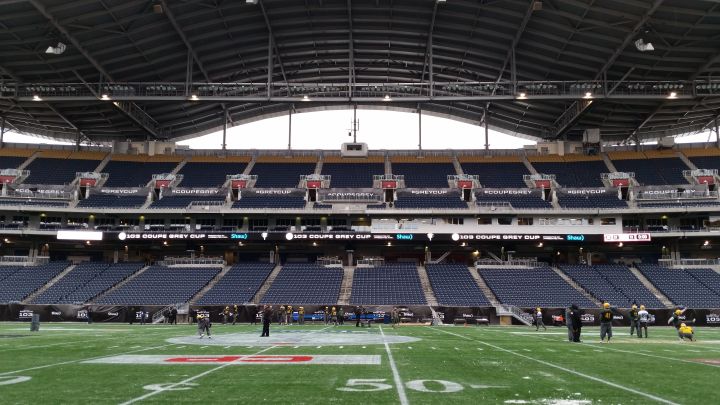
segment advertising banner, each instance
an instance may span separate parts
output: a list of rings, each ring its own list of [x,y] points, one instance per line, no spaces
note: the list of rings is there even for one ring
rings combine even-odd
[[[318,200],[325,202],[367,202],[374,203],[382,200],[383,196],[382,191],[377,189],[350,189],[335,188],[331,189],[322,189],[318,190]]]

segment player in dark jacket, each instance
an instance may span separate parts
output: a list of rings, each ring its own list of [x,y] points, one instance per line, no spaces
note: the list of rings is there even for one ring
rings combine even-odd
[[[211,334],[210,330],[211,326],[212,326],[210,321],[209,316],[205,316],[201,314],[198,314],[197,319],[198,317],[198,330],[201,340],[204,336],[206,332],[208,338],[211,339]]]
[[[610,307],[609,303],[605,302],[603,305],[603,309],[600,314],[600,332],[601,342],[604,343],[605,342],[605,338],[607,335],[607,342],[609,343],[612,337],[612,323],[614,316],[613,310]]]
[[[633,304],[630,311],[629,310],[630,328],[630,336],[633,336],[635,334],[635,330],[637,330],[637,333],[640,334],[640,330],[639,319],[640,321],[639,313],[637,305]]]
[[[272,307],[265,305],[262,313],[262,317],[263,327],[261,337],[269,337],[269,331],[270,325],[272,318]]]
[[[582,317],[582,313],[576,304],[572,304],[570,308],[569,319],[572,324],[573,336],[573,342],[581,342]]]

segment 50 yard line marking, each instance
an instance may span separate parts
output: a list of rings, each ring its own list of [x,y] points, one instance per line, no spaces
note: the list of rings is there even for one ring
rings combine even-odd
[[[381,324],[379,328],[382,337],[384,346],[388,357],[390,366],[392,371],[393,377],[398,394],[401,405],[409,405],[409,401],[408,401],[404,386],[400,377],[398,369],[391,352],[389,345],[386,340],[382,326]]]
[[[577,376],[581,377],[616,388],[639,395],[654,401],[670,405],[679,405],[679,404],[663,398],[631,388],[605,380],[601,378],[579,372],[575,370],[542,360],[535,358],[503,348],[499,346],[476,339],[471,338],[463,335],[440,329],[432,329],[435,331],[448,334],[479,343],[503,352],[545,365],[549,367],[555,368]]]

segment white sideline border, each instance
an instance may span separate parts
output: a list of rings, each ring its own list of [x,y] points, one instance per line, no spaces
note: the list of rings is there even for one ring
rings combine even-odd
[[[554,368],[564,371],[568,373],[594,381],[644,397],[660,403],[671,405],[679,405],[679,404],[666,399],[621,385],[590,375],[552,363],[509,350],[496,345],[466,336],[441,329],[432,329],[437,331],[459,337],[468,340],[476,342],[495,349],[510,354]]]

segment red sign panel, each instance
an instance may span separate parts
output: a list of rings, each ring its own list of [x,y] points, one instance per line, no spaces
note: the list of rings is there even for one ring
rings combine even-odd
[[[473,181],[469,180],[458,180],[457,182],[458,188],[463,189],[472,189],[473,187]]]
[[[0,176],[0,182],[4,184],[7,183],[11,183],[15,180],[15,176]]]
[[[612,182],[613,187],[625,187],[629,186],[629,179],[613,179]]]
[[[310,181],[306,181],[306,187],[309,189],[317,189],[321,188],[321,181],[315,180],[308,180]]]
[[[247,181],[245,180],[231,180],[231,187],[234,189],[242,188],[246,188],[247,185]]]
[[[535,182],[536,188],[540,188],[544,189],[551,188],[551,184],[550,180],[536,180]]]
[[[80,181],[80,186],[94,186],[96,183],[96,179],[92,178],[81,178]]]
[[[701,184],[714,184],[714,177],[712,176],[698,176],[697,179],[698,183]]]
[[[397,182],[393,180],[389,180],[391,181],[382,181],[381,184],[382,188],[385,189],[396,189],[397,187]]]
[[[169,180],[156,180],[155,185],[156,188],[168,188],[171,181]]]

